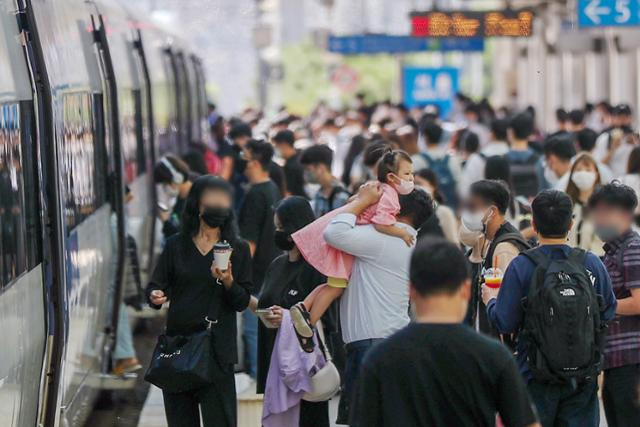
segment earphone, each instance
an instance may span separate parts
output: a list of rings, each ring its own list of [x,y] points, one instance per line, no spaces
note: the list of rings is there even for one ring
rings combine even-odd
[[[172,182],[179,185],[183,183],[184,181],[184,177],[182,173],[178,172],[168,159],[166,157],[162,157],[160,161],[170,172],[172,176]]]

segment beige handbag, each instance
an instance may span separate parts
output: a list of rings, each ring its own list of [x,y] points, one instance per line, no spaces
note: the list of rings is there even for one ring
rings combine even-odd
[[[340,392],[341,381],[339,372],[332,360],[332,356],[324,344],[325,339],[324,334],[324,330],[321,322],[318,322],[316,329],[318,344],[326,359],[326,363],[323,368],[316,372],[311,378],[313,388],[310,392],[303,395],[302,399],[309,402],[322,402],[330,399]]]

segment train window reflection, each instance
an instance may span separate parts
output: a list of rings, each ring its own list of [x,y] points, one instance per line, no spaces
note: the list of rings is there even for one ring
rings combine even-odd
[[[69,231],[106,201],[105,193],[97,183],[104,182],[104,177],[99,176],[104,173],[103,160],[100,155],[101,151],[96,149],[94,137],[92,103],[91,95],[87,93],[69,93],[61,95],[61,101],[58,105],[59,115],[62,119],[62,123],[58,122],[57,130],[62,141],[61,150],[60,174],[62,179],[63,199],[67,227]]]
[[[118,95],[119,97],[119,108],[121,132],[121,142],[123,151],[125,180],[129,185],[141,173],[139,161],[138,140],[136,133],[136,105],[133,90],[121,90]]]
[[[27,269],[27,238],[25,200],[25,191],[23,173],[23,156],[21,144],[22,139],[18,104],[5,104],[0,106],[0,289]]]

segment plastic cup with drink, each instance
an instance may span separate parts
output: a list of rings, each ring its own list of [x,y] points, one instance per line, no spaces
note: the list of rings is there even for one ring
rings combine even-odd
[[[483,275],[486,286],[493,289],[499,289],[501,286],[503,278],[503,273],[501,269],[496,267],[494,268],[490,268],[485,271]]]

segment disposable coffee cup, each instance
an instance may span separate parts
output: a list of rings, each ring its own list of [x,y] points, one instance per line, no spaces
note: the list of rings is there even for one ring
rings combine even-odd
[[[213,249],[214,253],[214,266],[222,271],[226,271],[228,268],[230,258],[232,253],[232,249],[229,243],[225,242],[220,242],[215,245]]]
[[[491,288],[496,289],[500,288],[502,283],[503,277],[503,272],[498,268],[490,268],[483,273],[484,281],[487,286]]]

